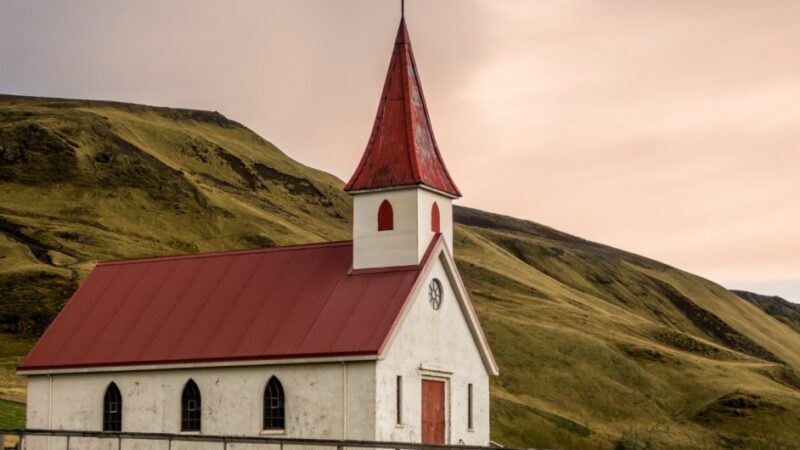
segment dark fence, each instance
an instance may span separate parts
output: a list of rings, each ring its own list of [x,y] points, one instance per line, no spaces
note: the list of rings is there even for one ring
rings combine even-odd
[[[123,432],[107,432],[64,430],[30,429],[0,429],[6,448],[28,449],[24,442],[31,437],[52,437],[59,438],[60,443],[52,448],[74,450],[81,450],[80,446],[72,443],[77,440],[100,440],[117,444],[115,448],[121,449],[126,447],[122,444],[127,441],[146,441],[167,443],[166,448],[173,449],[172,444],[180,442],[217,443],[220,450],[232,450],[233,444],[244,444],[274,446],[282,450],[287,446],[295,446],[343,450],[347,448],[357,448],[419,450],[498,450],[494,447],[467,445],[437,445],[401,442],[375,441],[310,439],[269,436],[234,436],[187,434]],[[10,444],[8,438],[12,438],[14,443]],[[505,449],[509,450],[522,450],[520,449]]]

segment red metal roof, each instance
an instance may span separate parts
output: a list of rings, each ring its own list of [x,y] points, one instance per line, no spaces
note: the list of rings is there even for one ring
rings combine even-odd
[[[334,243],[115,262],[100,263],[84,282],[20,366],[21,370],[242,360],[361,355],[377,355],[390,334],[427,258],[418,266],[399,267],[378,271],[352,272],[352,242]]]
[[[359,166],[346,186],[345,191],[355,191],[414,185],[423,185],[459,198],[460,192],[447,171],[434,137],[404,18],[400,24],[372,133]]]

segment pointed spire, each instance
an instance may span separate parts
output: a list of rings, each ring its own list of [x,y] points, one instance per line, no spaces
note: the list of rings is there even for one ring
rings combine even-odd
[[[460,192],[447,171],[434,137],[404,18],[401,18],[387,75],[370,139],[358,167],[345,188],[347,192],[419,185],[424,186],[453,197],[461,197]]]

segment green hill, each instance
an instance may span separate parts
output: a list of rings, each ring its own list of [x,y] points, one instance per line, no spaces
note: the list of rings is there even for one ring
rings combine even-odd
[[[797,448],[800,432],[800,332],[715,283],[648,259],[572,236],[535,223],[465,208],[456,208],[456,258],[501,368],[501,376],[492,384],[493,439],[508,446],[580,448]],[[13,375],[13,367],[97,260],[348,239],[350,234],[350,201],[336,177],[299,164],[250,130],[216,113],[103,102],[0,96],[0,337],[0,355],[4,361],[0,397],[17,402],[24,400],[24,381]],[[0,409],[19,422],[18,407],[0,403]]]

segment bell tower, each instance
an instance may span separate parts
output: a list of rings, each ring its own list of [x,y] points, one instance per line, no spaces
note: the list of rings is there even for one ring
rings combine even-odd
[[[344,190],[353,196],[353,269],[362,269],[418,265],[435,235],[441,233],[451,253],[453,234],[452,201],[462,196],[447,171],[434,137],[404,17],[400,24],[372,132],[361,161]]]

